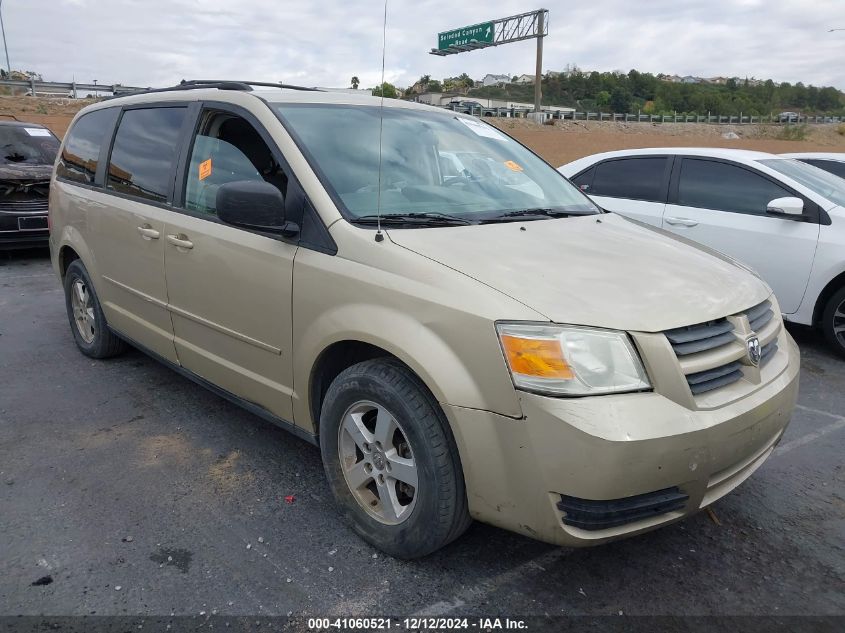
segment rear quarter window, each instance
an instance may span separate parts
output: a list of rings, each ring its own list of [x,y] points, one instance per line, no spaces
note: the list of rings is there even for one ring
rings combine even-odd
[[[63,179],[84,184],[94,184],[100,153],[103,143],[110,139],[119,110],[118,108],[108,108],[81,115],[69,132],[56,171],[57,176]]]

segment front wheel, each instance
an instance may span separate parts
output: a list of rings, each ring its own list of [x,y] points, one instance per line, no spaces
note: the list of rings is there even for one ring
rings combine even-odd
[[[838,354],[845,356],[845,286],[835,293],[828,301],[822,314],[821,327],[828,342]]]
[[[323,461],[328,480],[339,507],[353,528],[365,541],[395,557],[414,558],[429,554],[457,538],[470,524],[463,475],[453,438],[437,402],[417,377],[405,365],[390,359],[373,359],[353,366],[340,373],[327,391],[320,418],[320,442]]]

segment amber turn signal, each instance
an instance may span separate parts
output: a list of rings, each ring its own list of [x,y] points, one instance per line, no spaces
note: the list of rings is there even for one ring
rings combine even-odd
[[[572,369],[564,358],[559,339],[534,339],[524,338],[502,334],[501,340],[511,372],[531,376],[567,380],[574,378]]]

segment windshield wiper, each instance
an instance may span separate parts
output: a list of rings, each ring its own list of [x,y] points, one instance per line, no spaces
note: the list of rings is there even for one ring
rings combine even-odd
[[[550,208],[528,208],[508,212],[489,218],[481,220],[481,224],[525,220],[538,220],[548,218],[558,218],[585,215],[591,215],[591,212],[569,210]]]
[[[474,224],[468,219],[437,212],[413,212],[411,213],[402,213],[398,214],[394,213],[384,214],[380,216],[380,220],[381,224],[386,226],[407,225],[415,224],[422,225],[428,225],[449,226]],[[357,217],[349,221],[356,224],[377,225],[379,222],[379,216],[374,214]]]

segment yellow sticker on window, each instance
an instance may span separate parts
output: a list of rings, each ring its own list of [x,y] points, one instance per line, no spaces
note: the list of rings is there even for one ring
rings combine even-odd
[[[509,160],[504,162],[504,165],[509,169],[516,172],[520,172],[524,171],[523,167],[513,161]]]
[[[210,158],[199,164],[199,180],[203,180],[212,174],[212,161]]]

